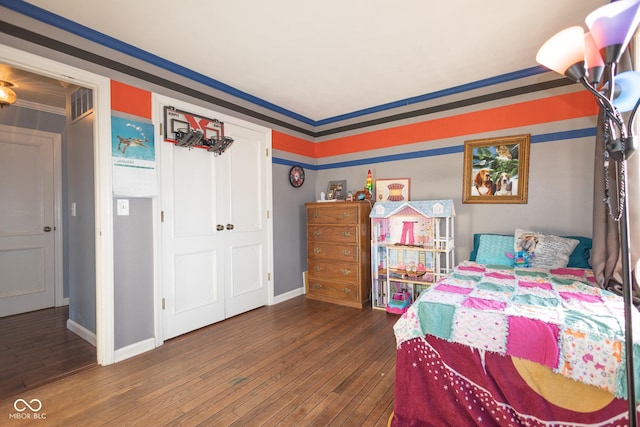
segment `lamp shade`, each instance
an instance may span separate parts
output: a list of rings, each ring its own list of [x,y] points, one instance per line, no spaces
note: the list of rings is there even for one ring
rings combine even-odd
[[[539,50],[536,56],[537,62],[546,67],[570,78],[576,81],[585,76],[585,41],[584,30],[579,26],[573,26],[559,32],[546,41]]]
[[[610,3],[595,10],[586,17],[585,21],[602,56],[605,62],[609,64],[619,61],[621,55],[627,46],[631,38],[635,32],[640,22],[640,0],[619,0]]]
[[[613,104],[619,112],[628,112],[633,109],[640,98],[640,72],[632,71],[628,71],[618,74],[615,78]]]
[[[588,80],[592,85],[597,86],[604,72],[605,64],[595,43],[591,34],[588,32],[584,34],[585,44],[585,56]]]

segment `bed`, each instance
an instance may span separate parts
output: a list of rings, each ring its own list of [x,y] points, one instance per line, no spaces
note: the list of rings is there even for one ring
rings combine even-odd
[[[394,326],[397,348],[394,412],[390,420],[391,426],[440,426],[513,425],[534,426],[581,425],[624,426],[628,415],[624,347],[624,305],[621,297],[596,286],[593,273],[588,264],[588,239],[581,239],[565,248],[560,264],[543,267],[533,265],[522,269],[500,259],[505,249],[514,246],[513,235],[500,244],[495,244],[496,236],[484,239],[493,243],[483,246],[477,235],[471,258],[455,267],[454,271],[422,294]],[[634,336],[636,373],[640,371],[640,341]],[[559,247],[554,240],[546,246],[556,254],[546,260],[555,264]],[[634,312],[633,331],[640,331],[639,316]],[[487,246],[492,254],[487,256]]]

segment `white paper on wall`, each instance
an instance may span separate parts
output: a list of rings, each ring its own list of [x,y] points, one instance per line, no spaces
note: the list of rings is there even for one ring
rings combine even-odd
[[[113,192],[115,196],[140,197],[150,197],[158,195],[158,182],[155,153],[154,132],[153,124],[116,117],[112,117],[112,143],[113,177]]]

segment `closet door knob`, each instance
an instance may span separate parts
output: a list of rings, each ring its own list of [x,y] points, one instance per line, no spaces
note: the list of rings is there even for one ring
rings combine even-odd
[[[222,231],[224,230],[224,226],[220,224],[219,223],[216,227],[217,231]]]
[[[232,224],[227,224],[226,227],[227,230],[232,230],[234,229],[234,225]]]

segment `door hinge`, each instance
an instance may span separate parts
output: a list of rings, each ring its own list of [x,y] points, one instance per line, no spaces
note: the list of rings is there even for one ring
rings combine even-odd
[[[159,130],[159,135],[163,135],[163,123],[160,123]]]
[[[266,218],[269,219],[270,219],[270,212],[268,209],[266,213]]]
[[[161,223],[164,223],[164,211],[161,211]]]
[[[268,276],[268,281],[272,280],[271,279],[271,275],[269,271]]]
[[[165,307],[165,298],[162,298],[162,308],[164,311]]]
[[[266,148],[266,157],[270,156],[269,155],[269,150],[270,149]]]

